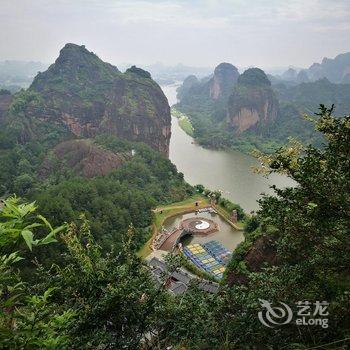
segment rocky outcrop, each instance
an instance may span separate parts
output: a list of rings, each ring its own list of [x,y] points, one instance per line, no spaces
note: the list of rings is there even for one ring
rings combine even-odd
[[[38,74],[29,89],[40,94],[43,105],[40,109],[27,108],[26,114],[31,117],[36,118],[46,123],[54,123],[64,125],[70,132],[79,137],[91,137],[103,133],[112,134],[131,141],[141,141],[167,156],[168,155],[171,130],[171,123],[170,108],[164,94],[157,83],[153,81],[149,73],[134,66],[122,74],[116,67],[104,62],[83,46],[68,43],[61,51],[55,63],[49,67],[47,71]]]
[[[279,106],[278,101],[271,87],[271,84],[266,75],[263,71],[257,68],[250,68],[243,73],[239,78],[228,103],[228,121],[238,135],[247,130],[253,130],[261,133],[268,125],[269,123],[277,118],[279,110]]]
[[[90,178],[97,176],[104,176],[109,174],[113,170],[121,166],[121,165],[132,156],[125,154],[116,154],[108,150],[102,149],[88,140],[70,140],[58,144],[53,150],[51,155],[45,159],[39,171],[39,176],[46,179],[49,175],[58,170],[60,171],[66,167],[70,169],[74,174]]]
[[[232,124],[236,129],[237,134],[240,134],[246,130],[250,129],[252,127],[258,123],[260,119],[257,110],[250,108],[242,107],[234,116],[231,120]],[[266,109],[266,103],[263,108]]]
[[[194,75],[190,75],[184,80],[181,86],[177,88],[177,96],[178,100],[181,100],[187,95],[191,88],[198,85],[199,83],[199,82],[198,78]]]
[[[236,83],[239,76],[238,68],[229,63],[221,63],[216,67],[214,71],[214,75],[209,82],[209,93],[210,97],[214,100],[224,99],[228,97],[232,92],[233,88]]]
[[[263,267],[278,265],[276,245],[275,246],[276,240],[273,236],[264,235],[256,239],[256,240],[248,251],[245,255],[242,261],[243,261],[250,272],[260,272]],[[228,271],[227,276],[227,282],[229,286],[243,284],[247,283],[248,278],[245,274],[234,269]]]
[[[184,105],[205,104],[218,104],[224,106],[227,102],[228,98],[232,92],[239,76],[239,73],[236,67],[229,63],[221,63],[216,67],[212,76],[206,77],[198,81],[197,76],[191,75],[187,77],[177,91],[177,96],[180,103]]]

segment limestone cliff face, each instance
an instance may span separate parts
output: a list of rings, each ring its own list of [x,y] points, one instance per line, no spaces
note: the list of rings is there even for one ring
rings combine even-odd
[[[37,75],[29,89],[40,94],[45,105],[39,109],[28,108],[25,114],[46,122],[62,124],[75,135],[81,137],[90,137],[103,133],[113,134],[131,141],[142,141],[167,156],[168,154],[171,129],[170,107],[164,94],[158,85],[152,79],[149,73],[133,66],[123,73],[113,66],[100,60],[94,53],[88,51],[85,47],[72,44],[67,44],[61,51],[55,63],[49,67],[47,71]]]
[[[260,272],[264,267],[269,266],[274,266],[278,264],[277,252],[276,245],[276,238],[271,236],[262,236],[256,239],[256,240],[249,250],[245,255],[242,261],[243,261],[250,271],[255,272]],[[227,282],[229,286],[246,284],[249,281],[246,275],[236,269],[229,268],[227,272]]]
[[[228,121],[235,130],[238,135],[247,130],[253,130],[259,133],[272,121],[276,119],[278,115],[279,109],[278,101],[271,87],[271,84],[264,72],[257,68],[252,68],[245,71],[239,78],[228,103]]]
[[[127,160],[131,157],[131,155],[123,154],[116,154],[108,150],[102,149],[88,140],[72,140],[62,142],[53,149],[51,156],[45,159],[39,171],[39,176],[45,178],[58,170],[56,169],[62,170],[65,166],[72,170],[77,175],[91,178],[91,177],[108,175],[111,171],[119,167]]]
[[[214,100],[219,100],[219,99],[228,97],[232,92],[233,87],[236,83],[239,76],[239,73],[236,67],[229,63],[221,63],[216,67],[214,71],[214,75],[209,82],[209,93],[210,97]]]
[[[181,87],[178,88],[177,92],[177,96],[181,104],[190,106],[208,104],[222,105],[223,109],[226,105],[228,98],[232,92],[239,76],[239,73],[236,67],[229,63],[220,63],[215,69],[213,75],[199,80],[193,75],[187,77],[184,81]]]

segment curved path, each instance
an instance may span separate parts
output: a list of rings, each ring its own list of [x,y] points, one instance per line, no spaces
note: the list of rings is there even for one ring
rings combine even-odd
[[[176,243],[182,232],[182,229],[178,229],[172,233],[162,244],[158,249],[168,251],[172,251]]]
[[[163,210],[176,209],[193,209],[193,210],[206,208],[211,206],[208,204],[207,204],[205,200],[200,200],[196,201],[193,201],[198,203],[198,206],[193,205],[189,206],[188,204],[174,206],[170,206],[158,207],[152,210],[155,213],[159,212]]]

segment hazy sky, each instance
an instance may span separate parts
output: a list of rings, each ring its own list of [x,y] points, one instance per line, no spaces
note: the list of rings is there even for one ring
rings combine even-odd
[[[37,60],[45,62],[53,62],[62,46],[67,42],[82,44],[105,60],[117,65],[122,62],[139,63],[144,64],[158,62],[169,64],[181,63],[198,66],[212,66],[223,61],[230,62],[238,66],[248,66],[252,65],[266,67],[295,65],[300,66],[308,66],[316,61],[320,61],[324,56],[331,57],[343,52],[350,51],[350,0],[194,0],[190,1],[134,0],[125,1],[111,0],[0,0],[0,59]]]

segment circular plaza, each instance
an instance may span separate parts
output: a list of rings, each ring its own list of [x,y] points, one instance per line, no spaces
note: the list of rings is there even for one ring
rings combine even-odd
[[[212,220],[207,218],[197,217],[190,217],[192,218],[185,219],[180,222],[179,228],[185,230],[185,231],[194,235],[207,235],[211,233],[215,232],[219,230],[219,227],[217,223]]]

